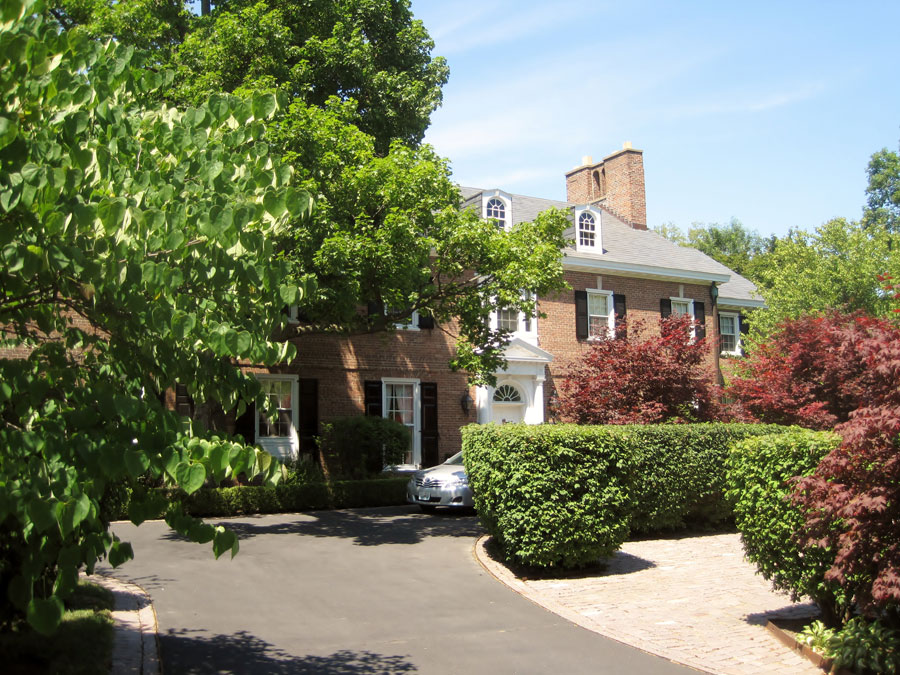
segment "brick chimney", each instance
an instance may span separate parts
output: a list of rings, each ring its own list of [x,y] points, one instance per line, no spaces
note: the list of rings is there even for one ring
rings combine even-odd
[[[622,149],[609,155],[598,163],[594,163],[591,156],[582,157],[582,164],[566,173],[567,201],[576,204],[598,204],[632,225],[634,229],[647,230],[644,173],[642,151],[632,148],[630,142],[626,142]]]

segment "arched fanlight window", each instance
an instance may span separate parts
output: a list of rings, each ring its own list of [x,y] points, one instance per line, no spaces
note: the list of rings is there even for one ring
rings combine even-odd
[[[489,219],[494,220],[499,229],[505,229],[505,215],[506,209],[504,204],[499,198],[492,198],[488,200],[486,207],[486,217]]]
[[[493,402],[504,403],[521,403],[522,399],[521,395],[517,388],[509,384],[505,384],[498,387],[495,391],[493,398]]]
[[[594,216],[589,212],[585,211],[580,214],[578,225],[579,245],[591,247],[595,246],[596,238],[596,222]]]

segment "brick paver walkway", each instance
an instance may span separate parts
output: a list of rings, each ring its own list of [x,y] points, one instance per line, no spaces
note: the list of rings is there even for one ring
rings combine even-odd
[[[700,670],[727,675],[745,675],[753,673],[781,673],[819,675],[823,672],[782,644],[764,628],[768,618],[808,616],[815,610],[812,604],[792,604],[787,596],[772,592],[769,583],[754,573],[756,567],[744,560],[739,534],[711,535],[627,542],[611,561],[605,571],[577,578],[522,580],[488,557],[484,549],[484,538],[478,542],[477,555],[484,565],[505,583],[541,605],[589,629],[628,644]]]

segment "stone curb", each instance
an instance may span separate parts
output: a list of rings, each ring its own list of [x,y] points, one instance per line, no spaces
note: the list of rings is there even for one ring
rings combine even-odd
[[[482,535],[475,543],[473,550],[474,557],[486,571],[510,588],[535,604],[585,629],[644,652],[699,672],[714,675],[713,671],[702,670],[691,664],[686,664],[676,660],[663,653],[658,653],[624,641],[617,636],[611,635],[600,630],[579,613],[535,592],[517,577],[505,566],[494,560],[488,553],[486,549],[486,542],[490,539],[490,535]]]
[[[110,590],[115,596],[115,610],[111,613],[115,624],[114,642],[110,675],[161,675],[162,669],[159,654],[157,617],[149,594],[139,586],[119,580],[101,573],[96,573],[86,579]]]

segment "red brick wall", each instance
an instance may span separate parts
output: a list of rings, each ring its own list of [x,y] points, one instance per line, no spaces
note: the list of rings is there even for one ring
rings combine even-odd
[[[570,203],[583,204],[596,202],[630,223],[636,229],[647,229],[645,185],[642,151],[629,148],[625,148],[607,157],[600,163],[579,168],[566,175],[567,199]],[[593,175],[599,171],[605,172],[605,193],[601,192],[598,182]]]
[[[553,354],[555,360],[550,364],[548,381],[545,387],[545,403],[549,403],[553,390],[553,380],[560,375],[573,360],[578,358],[589,348],[590,342],[576,339],[574,290],[598,289],[598,274],[570,271],[565,273],[565,279],[572,288],[557,295],[539,299],[539,310],[547,315],[539,322],[539,347]],[[718,363],[717,326],[708,284],[691,284],[607,275],[602,275],[600,288],[625,296],[627,317],[631,321],[639,319],[646,323],[646,330],[658,335],[658,321],[660,317],[660,298],[679,297],[679,286],[683,286],[684,296],[704,303],[706,312],[706,331],[709,348],[707,366],[716,369]],[[549,406],[545,411],[545,418],[551,420]]]
[[[474,401],[474,391],[468,388],[466,374],[451,371],[448,364],[455,354],[454,340],[439,328],[416,330],[399,330],[395,333],[352,336],[316,335],[304,336],[294,340],[298,353],[295,361],[272,371],[297,374],[301,377],[318,379],[320,423],[340,417],[364,414],[364,381],[386,378],[408,378],[437,383],[439,442],[439,455],[443,459],[459,451],[461,443],[460,426],[477,421],[473,404],[464,415],[460,402],[463,392],[469,392]]]

